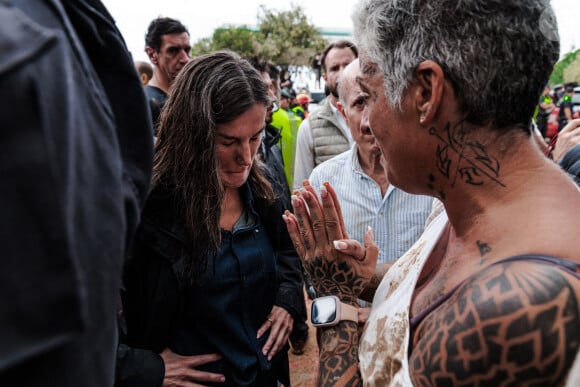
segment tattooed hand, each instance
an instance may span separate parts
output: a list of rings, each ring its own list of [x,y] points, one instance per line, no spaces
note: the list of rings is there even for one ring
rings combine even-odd
[[[356,300],[371,278],[374,273],[378,255],[378,248],[374,242],[370,228],[365,235],[365,248],[356,241],[348,239],[340,207],[335,192],[329,184],[325,182],[320,195],[322,199],[319,203],[315,190],[308,184],[292,198],[295,215],[287,211],[284,216],[292,241],[319,296],[335,295],[346,303],[356,305]],[[319,332],[319,353],[320,357],[317,386],[324,387],[348,386],[355,387],[363,385],[358,367],[358,323],[345,320],[334,326],[321,328]]]
[[[311,278],[313,286],[319,296],[336,295],[344,302],[354,304],[374,273],[378,255],[378,248],[374,242],[370,227],[365,236],[365,248],[357,242],[348,238],[339,204],[335,193],[330,184],[326,183],[322,187],[320,195],[323,201],[319,202],[315,190],[309,184],[305,184],[305,188],[293,196],[292,202],[295,214],[286,213],[284,217],[295,247],[303,262],[304,268]]]

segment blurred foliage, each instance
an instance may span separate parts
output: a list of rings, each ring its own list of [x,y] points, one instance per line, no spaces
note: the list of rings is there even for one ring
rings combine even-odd
[[[304,65],[309,66],[316,52],[322,51],[328,43],[314,25],[310,24],[303,8],[299,5],[291,4],[291,11],[277,11],[269,9],[264,5],[260,5],[257,17],[258,31],[253,30],[246,26],[238,26],[222,27],[215,30],[211,38],[203,38],[193,44],[192,55],[195,56],[221,49],[228,49],[236,52],[242,56],[259,56],[284,68],[290,65]]]
[[[204,38],[197,41],[192,48],[192,55],[195,56],[222,49],[228,49],[237,52],[242,56],[251,55],[261,46],[256,36],[256,33],[245,26],[237,27],[231,26],[216,29],[213,34],[212,38]]]
[[[573,69],[580,65],[577,60],[579,57],[580,49],[568,53],[559,61],[555,65],[549,81],[550,85],[553,86],[558,84],[562,84],[575,81],[574,79],[569,79],[565,74],[567,69],[572,65],[572,69]],[[574,74],[568,74],[571,76]]]
[[[568,67],[564,70],[563,75],[563,79],[564,83],[573,82],[580,83],[580,55],[577,55],[574,61],[570,63]]]
[[[261,54],[273,62],[284,67],[291,65],[310,65],[311,59],[317,51],[322,51],[328,43],[322,37],[314,25],[309,23],[302,7],[298,5],[292,4],[290,11],[280,12],[276,12],[261,4],[258,19],[260,39],[264,44],[266,49]]]

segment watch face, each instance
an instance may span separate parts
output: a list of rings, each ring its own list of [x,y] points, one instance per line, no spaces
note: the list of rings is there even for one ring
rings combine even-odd
[[[336,312],[337,310],[336,299],[332,297],[326,297],[317,299],[312,303],[311,314],[311,320],[314,325],[333,323],[336,319]]]

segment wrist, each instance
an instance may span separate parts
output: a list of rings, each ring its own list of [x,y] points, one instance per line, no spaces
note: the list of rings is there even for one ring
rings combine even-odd
[[[312,325],[316,327],[330,327],[335,326],[344,321],[349,321],[358,324],[358,304],[354,305],[342,302],[337,296],[331,295],[314,299],[311,306],[311,313],[310,313]]]

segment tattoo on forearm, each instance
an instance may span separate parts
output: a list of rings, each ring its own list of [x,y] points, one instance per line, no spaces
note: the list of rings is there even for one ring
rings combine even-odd
[[[371,278],[369,282],[360,294],[359,298],[364,300],[370,302],[373,300],[374,295],[380,284],[384,275],[382,272],[380,273],[375,273]]]
[[[358,328],[356,322],[346,321],[342,321],[338,326],[329,328],[323,328],[320,337],[320,352],[318,380],[317,386],[331,387],[338,386],[361,386],[362,382],[358,366]]]
[[[580,322],[579,303],[570,280],[559,269],[546,265],[515,267],[505,264],[488,273],[484,278],[476,279],[465,285],[451,298],[425,318],[415,333],[415,344],[409,359],[414,386],[447,385],[560,385],[564,380],[580,347]]]
[[[506,187],[500,178],[500,164],[498,160],[488,153],[487,147],[478,141],[469,139],[467,128],[466,129],[464,120],[452,126],[449,122],[442,130],[438,130],[434,127],[429,128],[429,134],[438,138],[442,143],[437,147],[436,156],[437,168],[442,175],[449,179],[453,188],[459,179],[467,184],[477,186],[490,181],[502,187]]]

